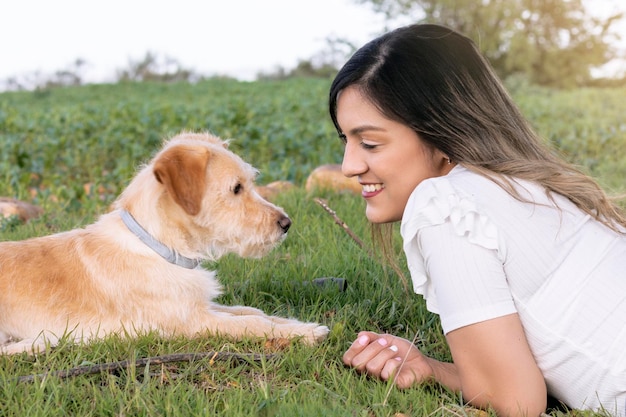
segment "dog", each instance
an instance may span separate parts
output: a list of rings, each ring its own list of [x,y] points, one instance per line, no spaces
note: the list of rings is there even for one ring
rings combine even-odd
[[[147,331],[155,331],[166,337],[180,335],[191,337],[204,333],[224,335],[236,340],[244,337],[299,338],[305,343],[314,344],[324,339],[329,330],[326,326],[268,315],[253,307],[220,305],[212,301],[222,292],[214,271],[207,271],[199,265],[205,260],[215,260],[228,253],[251,258],[265,255],[286,237],[291,221],[283,210],[259,196],[255,189],[256,170],[228,149],[228,142],[208,133],[183,132],[164,143],[162,149],[142,168],[105,214],[94,223],[84,228],[21,241],[0,243],[0,353],[39,352],[56,345],[62,336],[77,342],[95,340],[110,334],[138,335]]]

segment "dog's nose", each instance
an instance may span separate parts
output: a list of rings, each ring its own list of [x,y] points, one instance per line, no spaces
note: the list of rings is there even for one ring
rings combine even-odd
[[[279,228],[280,227],[283,231],[283,233],[287,233],[292,223],[289,217],[285,216],[282,216],[278,221]]]

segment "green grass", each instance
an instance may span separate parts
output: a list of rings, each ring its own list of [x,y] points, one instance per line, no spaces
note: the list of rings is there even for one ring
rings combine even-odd
[[[165,340],[152,333],[136,339],[113,337],[88,345],[74,345],[65,341],[44,355],[0,357],[0,416],[201,416],[210,415],[245,416],[320,416],[469,415],[458,395],[432,384],[400,392],[387,383],[361,376],[341,363],[341,356],[359,330],[387,331],[413,340],[417,334],[421,351],[442,360],[451,359],[436,316],[426,311],[422,298],[406,292],[397,276],[355,243],[301,187],[280,196],[277,203],[284,207],[294,221],[287,240],[262,260],[243,260],[231,255],[205,267],[216,270],[226,292],[217,300],[225,304],[243,304],[258,307],[268,313],[324,323],[332,330],[328,339],[317,346],[304,346],[295,342],[282,349],[266,345],[264,340],[231,341],[226,338],[202,335],[195,339]],[[0,240],[12,240],[43,235],[88,224],[98,217],[132,176],[138,166],[159,147],[161,139],[182,129],[213,131],[221,136],[234,138],[233,149],[262,170],[261,183],[286,178],[301,186],[314,166],[341,161],[341,148],[324,109],[329,80],[293,80],[280,83],[244,83],[211,81],[195,85],[129,84],[62,89],[41,93],[0,93],[0,195],[14,196],[43,206],[46,215],[25,225],[5,220],[0,226]],[[584,90],[568,92],[522,90],[513,95],[538,131],[569,159],[579,164],[613,191],[624,193],[626,126],[625,90]],[[273,358],[258,362],[211,361],[206,359],[64,378],[50,376],[19,384],[16,377],[96,364],[176,353],[213,351],[274,354]],[[323,193],[331,208],[369,245],[369,231],[361,197]],[[346,292],[309,285],[311,280],[321,277],[339,277],[349,281]],[[85,192],[84,183],[105,191],[97,193]],[[567,415],[595,415],[575,412]]]

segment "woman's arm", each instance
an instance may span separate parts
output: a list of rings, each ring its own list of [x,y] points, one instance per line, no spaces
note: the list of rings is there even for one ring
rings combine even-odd
[[[511,314],[505,316],[466,326],[450,332],[446,336],[461,383],[462,396],[473,405],[483,408],[489,406],[493,407],[500,416],[538,416],[546,409],[547,393],[544,378],[536,363],[528,345],[523,328],[517,314]]]
[[[400,388],[407,388],[414,384],[430,380],[434,380],[452,390],[462,392],[464,399],[474,406],[481,408],[492,407],[500,416],[538,416],[545,410],[547,394],[544,379],[535,362],[529,348],[517,313],[459,328],[449,333],[447,337],[454,363],[441,362],[425,356],[410,342],[402,338],[363,331],[343,356],[344,363],[370,375],[386,380],[395,376],[395,384]]]

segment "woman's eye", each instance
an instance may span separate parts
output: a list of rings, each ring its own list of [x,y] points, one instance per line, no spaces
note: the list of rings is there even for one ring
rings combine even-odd
[[[236,195],[240,193],[243,189],[243,185],[242,187],[241,183],[238,183],[233,189],[233,193]]]
[[[374,149],[378,146],[376,145],[370,144],[363,142],[361,142],[361,144],[362,148],[368,150]]]

